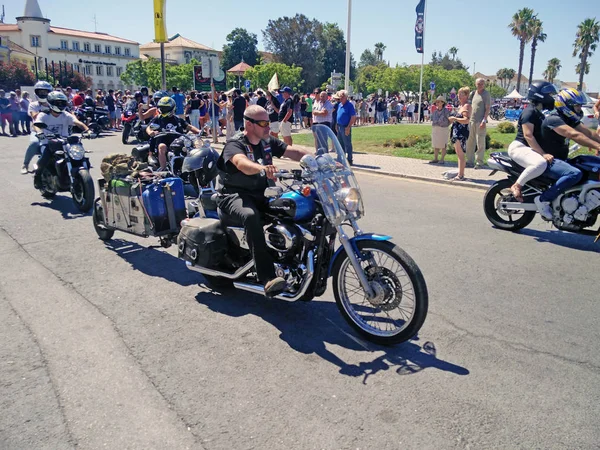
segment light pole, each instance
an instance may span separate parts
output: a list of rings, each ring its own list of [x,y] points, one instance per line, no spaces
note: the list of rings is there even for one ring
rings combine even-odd
[[[348,0],[348,6],[347,29],[347,38],[346,49],[345,72],[345,82],[344,87],[347,92],[349,90],[350,74],[350,63],[351,55],[350,50],[351,28],[351,18],[352,0]]]

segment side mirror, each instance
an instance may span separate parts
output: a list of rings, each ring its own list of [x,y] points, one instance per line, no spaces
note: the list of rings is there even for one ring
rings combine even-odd
[[[279,186],[275,186],[273,187],[267,187],[264,192],[264,196],[267,198],[279,198],[283,193],[283,188]]]

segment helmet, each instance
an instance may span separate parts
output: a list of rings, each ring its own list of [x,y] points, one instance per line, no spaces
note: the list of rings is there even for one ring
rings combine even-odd
[[[162,97],[168,97],[168,94],[164,91],[158,90],[160,91],[153,92],[155,93],[151,96],[156,105]]]
[[[143,97],[142,93],[140,91],[136,91],[134,94],[134,99],[141,98]]]
[[[174,110],[176,106],[175,101],[170,97],[165,96],[160,99],[157,105],[159,111],[161,116],[164,117],[172,116],[174,114]]]
[[[219,155],[210,145],[210,143],[205,143],[202,147],[192,150],[188,157],[185,158],[183,163],[182,170],[183,173],[193,173],[200,186],[206,186],[218,175],[217,162]]]
[[[582,116],[582,112],[576,113],[574,109],[575,105],[585,105],[586,99],[578,89],[568,88],[559,92],[555,99],[555,106],[559,114],[566,118],[573,120],[580,120]]]
[[[148,93],[148,88],[146,86],[142,86],[140,89],[141,93],[145,95],[149,94]]]
[[[528,91],[527,99],[531,101],[534,105],[535,104],[541,103],[544,109],[550,110],[554,109],[555,97],[557,93],[556,89],[553,84],[543,81],[539,81],[531,84]]]
[[[53,89],[49,82],[43,81],[38,81],[34,86],[34,91],[36,95],[41,102],[46,102],[46,98],[47,98],[49,93],[53,91]]]
[[[66,96],[62,92],[54,91],[49,94],[47,98],[49,105],[50,109],[55,112],[59,113],[64,111],[68,105],[68,100]]]

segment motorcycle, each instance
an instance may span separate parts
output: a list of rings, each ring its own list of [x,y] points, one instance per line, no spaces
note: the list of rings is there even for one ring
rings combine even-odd
[[[139,131],[139,122],[137,113],[130,111],[124,111],[121,116],[122,130],[122,144],[127,145],[130,137],[137,138],[137,134]]]
[[[44,198],[51,199],[59,192],[71,192],[73,201],[80,212],[86,213],[92,208],[94,199],[94,184],[89,171],[91,167],[89,160],[86,156],[86,152],[82,144],[82,137],[73,135],[66,138],[59,135],[39,133],[37,136],[40,141],[42,152],[51,152],[51,157],[41,175],[42,187],[40,191]],[[36,127],[43,129],[47,128],[45,123],[34,123]],[[94,138],[93,134],[88,138]]]
[[[78,120],[86,124],[95,135],[100,135],[102,131],[108,131],[110,127],[110,120],[108,116],[108,110],[83,106],[73,111]],[[74,128],[75,131],[82,131],[77,128]]]
[[[489,116],[494,120],[500,121],[501,120],[505,117],[505,112],[504,108],[500,105],[499,104],[495,104],[491,106]]]
[[[501,230],[516,231],[528,226],[537,214],[537,208],[533,199],[549,188],[556,181],[543,175],[532,180],[522,187],[523,202],[518,202],[514,197],[510,189],[524,169],[515,162],[504,152],[496,152],[491,154],[487,164],[493,169],[490,176],[500,171],[507,173],[508,177],[497,182],[489,188],[484,197],[483,205],[486,216],[491,223]],[[553,214],[552,222],[559,230],[587,235],[596,236],[596,241],[600,236],[600,228],[595,231],[590,229],[596,222],[600,209],[600,157],[588,155],[579,155],[566,161],[583,172],[583,177],[580,183],[567,190],[551,203]]]
[[[329,277],[333,278],[333,293],[338,307],[345,320],[359,333],[371,341],[385,345],[397,344],[413,337],[423,325],[428,310],[428,295],[425,280],[418,266],[408,254],[391,241],[391,236],[363,232],[357,222],[364,214],[362,196],[358,183],[337,139],[329,127],[317,125],[312,128],[318,147],[317,157],[308,154],[301,159],[300,170],[280,171],[275,174],[281,185],[268,187],[264,193],[269,202],[264,230],[266,243],[275,260],[276,274],[286,280],[287,288],[275,298],[287,301],[308,301],[325,294]],[[221,219],[198,217],[184,220],[177,240],[179,257],[185,260],[187,268],[200,273],[215,287],[228,286],[257,294],[264,294],[263,285],[258,282],[251,253],[241,224],[222,217],[214,201],[212,209],[206,202],[202,202],[203,211]],[[336,238],[342,243],[336,251]],[[352,237],[347,234],[345,228],[352,230]]]

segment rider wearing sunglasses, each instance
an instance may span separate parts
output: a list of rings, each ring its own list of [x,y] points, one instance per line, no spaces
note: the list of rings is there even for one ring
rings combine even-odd
[[[220,194],[217,201],[223,219],[233,225],[244,226],[248,243],[254,259],[258,278],[265,288],[265,296],[275,296],[285,289],[285,279],[275,276],[274,262],[267,249],[264,236],[261,212],[266,209],[267,203],[264,192],[267,187],[273,185],[274,173],[278,170],[273,163],[273,157],[280,158],[284,156],[298,162],[304,155],[312,153],[304,148],[293,147],[270,135],[268,111],[257,105],[251,105],[244,112],[244,129],[227,142],[217,164],[219,171],[218,189]]]

